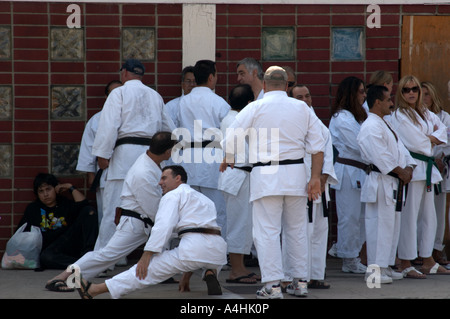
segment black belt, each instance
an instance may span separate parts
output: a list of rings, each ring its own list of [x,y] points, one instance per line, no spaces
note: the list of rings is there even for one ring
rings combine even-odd
[[[405,183],[399,178],[398,174],[397,174],[393,172],[389,172],[387,175],[398,179],[398,186],[396,200],[396,211],[400,211],[402,210],[403,198],[403,186],[407,187],[408,186],[403,184]],[[368,166],[368,170],[366,170],[367,174],[370,174],[371,171],[374,171],[380,173],[382,172],[373,164],[369,164]],[[406,191],[407,193],[407,188]]]
[[[123,216],[127,216],[135,218],[140,220],[144,222],[145,224],[146,229],[148,226],[149,225],[153,227],[154,225],[153,221],[150,218],[146,217],[142,217],[143,215],[136,213],[136,212],[124,209],[122,209],[121,215]]]
[[[208,147],[213,148],[221,148],[220,142],[216,141],[206,140],[208,141],[195,142],[191,142],[190,145],[191,148],[204,148]]]
[[[201,227],[197,228],[190,228],[182,230],[179,233],[178,231],[178,236],[180,236],[183,234],[190,232],[208,234],[217,235],[221,235],[221,231],[217,229],[209,228],[204,228]]]
[[[238,169],[243,170],[250,173],[252,171],[252,167],[248,166],[238,167],[239,166],[234,166],[234,168]],[[230,166],[229,164],[228,166]]]
[[[303,157],[299,159],[291,160],[292,159],[284,160],[277,162],[273,161],[264,163],[260,162],[255,163],[254,162],[253,167],[261,166],[280,165],[300,164],[304,163]]]
[[[117,140],[114,147],[115,148],[121,145],[125,144],[129,144],[142,145],[149,146],[151,141],[151,138],[139,137],[124,137]],[[96,174],[94,178],[93,182],[89,190],[90,191],[95,193],[100,183],[100,179],[103,172],[103,169],[99,169]]]
[[[325,192],[322,192],[322,199],[323,215],[324,217],[328,217],[328,207],[327,203],[326,196]],[[309,199],[307,204],[308,206],[308,214],[309,222],[312,223],[313,219],[312,212],[313,214],[313,201]]]
[[[368,173],[367,171],[369,167],[370,166],[366,164],[355,160],[345,158],[337,157],[336,160],[337,163],[339,163],[356,167],[365,171]]]

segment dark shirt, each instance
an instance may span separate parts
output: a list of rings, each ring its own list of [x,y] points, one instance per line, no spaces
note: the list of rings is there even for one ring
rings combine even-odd
[[[57,205],[53,207],[48,207],[37,200],[31,203],[27,206],[23,216],[19,223],[18,228],[27,222],[27,225],[25,231],[29,231],[33,225],[40,228],[43,239],[43,244],[42,249],[44,249],[62,235],[75,221],[81,208],[82,208],[90,204],[87,199],[79,202],[75,202],[59,195],[57,198]]]

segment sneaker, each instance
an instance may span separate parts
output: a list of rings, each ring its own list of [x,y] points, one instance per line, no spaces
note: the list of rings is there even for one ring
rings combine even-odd
[[[337,249],[336,244],[334,241],[331,247],[328,251],[328,254],[333,257],[337,257],[335,258],[339,257],[337,255]]]
[[[390,277],[394,280],[398,280],[403,279],[403,274],[399,272],[394,271],[391,267],[387,267],[384,271],[386,275]]]
[[[271,290],[270,288],[269,290],[264,287],[263,287],[259,290],[256,293],[256,298],[259,299],[283,299],[283,294],[282,294],[280,285],[276,285],[278,286],[272,286]]]
[[[308,291],[307,286],[307,282],[305,281],[299,281],[297,285],[293,284],[295,283],[290,283],[286,288],[286,292],[291,295],[294,295],[298,297],[307,297]]]
[[[342,271],[347,273],[351,273],[362,274],[366,273],[367,267],[361,263],[359,258],[344,258],[343,260]]]
[[[379,276],[373,277],[371,278],[370,276],[374,273],[372,272],[366,272],[365,275],[365,280],[367,283],[367,280],[374,280],[375,278],[376,282],[378,279],[380,284],[385,284],[392,283],[394,279],[387,275],[387,268],[381,268],[381,270],[379,274]]]

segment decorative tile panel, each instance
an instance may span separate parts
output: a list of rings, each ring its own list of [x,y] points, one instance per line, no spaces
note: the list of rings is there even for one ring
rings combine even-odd
[[[332,60],[363,60],[363,29],[358,27],[353,28],[332,28],[332,47],[331,54]]]
[[[10,145],[2,144],[4,145],[0,145],[0,177],[7,177],[12,176],[12,146]]]
[[[76,167],[77,163],[80,146],[77,144],[52,144],[51,149],[52,173],[55,175],[77,175]]]
[[[58,28],[51,28],[51,58],[54,60],[84,60],[84,29]]]
[[[268,61],[288,61],[295,60],[295,29],[291,27],[271,27],[267,28],[262,28],[262,56],[263,60]]]
[[[66,119],[70,118],[75,119],[82,119],[85,112],[84,107],[84,88],[79,86],[53,86],[51,92],[52,103],[51,108],[51,119]]]
[[[142,61],[151,61],[155,60],[155,28],[124,28],[122,32],[122,54],[125,59],[134,58]]]
[[[12,109],[12,88],[9,86],[0,86],[0,120],[5,119],[11,119]]]
[[[1,26],[0,29],[0,59],[10,59],[11,57],[11,28],[9,27]]]

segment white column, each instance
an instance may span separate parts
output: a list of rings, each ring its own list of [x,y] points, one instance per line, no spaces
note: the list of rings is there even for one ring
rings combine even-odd
[[[183,43],[182,47],[183,53],[183,67],[190,65],[194,65],[198,60],[205,59],[215,61],[216,41],[216,9],[215,4],[183,4]]]

